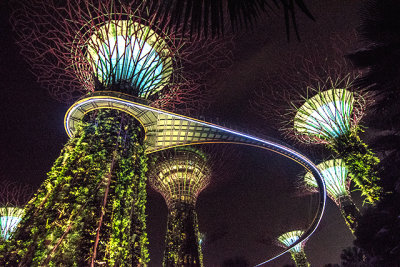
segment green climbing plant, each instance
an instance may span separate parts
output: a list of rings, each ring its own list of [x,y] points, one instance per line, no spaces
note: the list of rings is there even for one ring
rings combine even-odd
[[[370,203],[375,203],[381,198],[383,190],[380,185],[380,180],[377,174],[377,166],[379,162],[379,159],[366,144],[362,141],[358,135],[361,129],[354,129],[350,134],[337,137],[328,147],[335,152],[338,156],[343,159],[346,165],[349,169],[349,173],[351,180],[355,182],[356,186],[361,190],[361,194],[366,197],[366,201]]]
[[[137,121],[120,111],[106,109],[92,112],[86,115],[79,127],[76,136],[70,139],[55,162],[46,179],[36,194],[25,208],[25,214],[13,238],[6,246],[0,244],[0,263],[9,266],[81,266],[106,264],[110,266],[134,266],[145,265],[149,260],[148,255],[145,216],[146,195],[145,186],[146,158],[144,151],[142,129]]]

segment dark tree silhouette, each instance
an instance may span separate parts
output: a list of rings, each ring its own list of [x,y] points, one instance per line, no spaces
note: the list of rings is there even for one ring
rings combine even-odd
[[[358,68],[365,72],[356,82],[376,94],[376,102],[373,107],[374,111],[371,120],[371,126],[375,128],[378,136],[375,140],[375,145],[380,151],[383,158],[379,166],[382,185],[387,194],[377,206],[368,210],[359,221],[359,226],[355,233],[357,238],[354,244],[371,258],[371,262],[377,266],[397,266],[400,261],[400,231],[399,227],[400,219],[400,144],[399,140],[400,126],[398,122],[400,93],[400,23],[398,16],[400,9],[399,1],[392,0],[386,1],[372,0],[366,2],[362,12],[362,24],[360,28],[360,36],[365,45],[348,56]]]
[[[190,25],[190,36],[194,35],[199,36],[203,35],[207,36],[210,31],[212,35],[223,34],[227,24],[234,30],[243,26],[248,27],[252,26],[262,14],[268,11],[274,11],[282,8],[285,19],[287,36],[290,36],[291,23],[298,39],[299,35],[296,22],[296,11],[299,10],[314,21],[314,18],[308,9],[303,0],[248,0],[244,1],[230,0],[145,0],[142,4],[142,8],[149,9],[149,14],[154,14],[163,21],[174,27],[181,25]],[[172,18],[171,20],[166,18]]]
[[[246,267],[250,266],[248,262],[244,257],[239,256],[231,259],[228,259],[224,260],[221,266],[224,267]]]

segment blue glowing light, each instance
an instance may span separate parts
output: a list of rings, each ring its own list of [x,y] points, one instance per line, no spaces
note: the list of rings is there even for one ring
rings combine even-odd
[[[303,235],[304,232],[299,230],[297,231],[292,231],[284,234],[278,237],[278,241],[282,243],[285,247],[289,247],[297,241],[299,240],[301,235]],[[293,252],[301,252],[302,248],[302,243],[300,243],[293,247],[292,247],[290,251]]]
[[[350,118],[351,108],[348,103],[339,101],[330,102],[319,107],[314,111],[310,114],[305,123],[305,127],[310,134],[321,135],[327,137],[331,136],[333,137],[337,137],[348,131],[350,123],[346,119]]]
[[[348,175],[348,169],[342,159],[335,159],[333,160],[329,160],[317,165],[325,181],[327,191],[329,196],[335,201],[340,197],[349,194],[348,189],[349,184]],[[316,181],[312,174],[309,172],[305,175],[304,179],[307,184],[313,187],[317,187]]]
[[[300,243],[305,241],[316,231],[324,213],[326,201],[326,192],[325,183],[319,170],[308,158],[296,151],[285,146],[272,141],[263,139],[236,131],[231,129],[210,123],[191,118],[143,105],[129,100],[108,96],[100,97],[88,97],[77,102],[69,109],[64,118],[66,132],[67,132],[70,137],[74,136],[70,128],[70,122],[74,117],[74,113],[85,107],[91,106],[92,101],[97,107],[102,106],[101,102],[105,102],[110,107],[118,107],[123,110],[127,107],[133,107],[141,111],[147,111],[165,115],[173,118],[196,123],[200,125],[232,134],[234,136],[243,138],[247,141],[240,140],[236,142],[245,145],[258,147],[276,152],[289,158],[295,161],[314,173],[316,175],[319,187],[320,197],[320,202],[316,217],[311,225],[296,242]],[[256,265],[259,266],[272,261],[277,258],[290,251],[290,247],[284,251],[269,259]],[[219,141],[224,144],[224,139]],[[213,140],[214,143],[219,140]],[[294,243],[291,245],[298,245]]]
[[[330,90],[319,92],[313,97],[309,99],[299,108],[294,119],[294,128],[298,136],[305,135],[311,137],[315,137],[329,141],[343,135],[350,133],[352,124],[352,118],[351,116],[353,111],[354,99],[353,93],[344,89],[330,89]]]
[[[1,218],[0,216],[0,221],[1,237],[6,240],[8,239],[15,230],[22,218],[21,217],[9,216],[2,216]]]
[[[135,37],[129,36],[113,36],[106,40],[97,52],[96,65],[96,72],[99,79],[105,83],[117,83],[121,81],[127,81],[132,87],[143,88],[140,95],[144,95],[158,85],[162,81],[163,64],[157,52],[147,43]]]

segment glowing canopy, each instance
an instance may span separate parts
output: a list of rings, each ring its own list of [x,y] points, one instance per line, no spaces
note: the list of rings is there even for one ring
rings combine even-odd
[[[320,138],[328,141],[339,136],[344,135],[349,133],[351,129],[351,114],[353,110],[354,97],[352,93],[344,89],[331,89],[319,93],[305,102],[298,110],[294,120],[294,128],[297,134]]]
[[[348,190],[349,186],[348,169],[345,165],[344,161],[340,159],[332,159],[334,160],[329,160],[322,163],[317,166],[321,173],[325,181],[326,186],[328,194],[332,199],[332,200],[337,201],[339,197],[344,196],[349,194]],[[305,175],[304,180],[309,186],[313,187],[317,187],[316,181],[312,174],[309,172]]]
[[[170,78],[172,71],[172,64],[171,53],[167,44],[158,34],[147,26],[134,22],[135,17],[127,20],[112,20],[99,27],[91,30],[85,34],[90,36],[81,49],[86,49],[85,57],[91,68],[91,73],[86,73],[79,69],[80,65],[76,64],[77,71],[83,79],[90,80],[93,75],[105,87],[116,85],[133,88],[137,95],[141,97],[147,97],[161,90]]]
[[[305,231],[297,230],[295,231],[293,231],[285,233],[278,237],[277,239],[284,247],[288,247],[292,245],[293,243],[297,241],[304,232]],[[291,249],[291,252],[301,252],[303,247],[303,243],[299,243]]]
[[[195,204],[198,196],[203,189],[209,184],[211,174],[204,155],[199,151],[185,147],[186,148],[179,148],[172,152],[164,152],[157,161],[153,170],[150,171],[149,180],[152,187],[161,193],[165,199],[168,206],[178,202],[182,203]]]
[[[15,230],[17,226],[21,220],[23,215],[23,209],[15,207],[6,207],[4,208],[0,208],[0,222],[1,238],[7,240]]]

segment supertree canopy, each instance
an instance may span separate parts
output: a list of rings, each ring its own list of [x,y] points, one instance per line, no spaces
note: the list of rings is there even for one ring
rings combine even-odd
[[[161,193],[165,200],[169,210],[163,264],[165,266],[203,266],[201,246],[201,237],[198,226],[197,215],[195,209],[196,200],[201,191],[210,183],[211,173],[208,162],[207,156],[201,151],[192,147],[185,147],[181,148],[177,148],[172,151],[167,151],[155,156],[154,165],[150,168],[149,179],[152,188]]]
[[[343,159],[350,172],[350,177],[361,190],[362,194],[366,196],[367,200],[372,203],[378,200],[382,192],[376,172],[376,166],[379,160],[367,146],[359,137],[360,128],[358,124],[362,116],[366,103],[361,94],[359,94],[348,90],[352,86],[349,80],[345,81],[344,89],[338,88],[337,84],[331,81],[321,88],[331,88],[327,90],[314,89],[315,95],[309,98],[305,98],[303,104],[298,107],[294,106],[295,113],[293,124],[293,131],[296,137],[304,142],[324,143],[340,157]]]
[[[0,247],[2,242],[3,241],[7,241],[13,234],[21,220],[23,216],[24,212],[23,208],[25,204],[29,199],[32,195],[32,191],[30,187],[26,185],[18,184],[5,180],[0,181]]]
[[[354,105],[354,98],[353,93],[344,89],[335,89],[337,88],[320,92],[308,100],[299,108],[294,119],[294,127],[297,133],[300,138],[307,138],[307,140],[318,142],[328,142],[340,136],[350,134],[355,123],[357,123],[357,119],[352,112]],[[356,121],[353,120],[355,117]]]
[[[381,183],[377,173],[378,158],[360,138],[363,128],[360,123],[367,109],[373,101],[372,96],[364,89],[357,86],[355,82],[359,75],[344,57],[354,43],[355,33],[346,34],[334,34],[328,46],[312,47],[290,58],[295,58],[290,62],[284,62],[285,66],[279,72],[272,74],[264,82],[265,88],[271,91],[268,95],[263,92],[259,93],[255,102],[255,109],[264,119],[279,123],[280,130],[288,137],[305,144],[323,144],[334,153],[336,158],[341,158],[349,169],[350,177],[361,190],[362,195],[366,197],[367,202],[374,203],[379,200],[382,194]],[[271,96],[278,87],[280,93]]]
[[[350,230],[354,233],[357,226],[357,221],[360,216],[360,212],[355,205],[352,199],[349,191],[350,183],[349,175],[349,171],[345,164],[343,160],[339,159],[334,159],[325,161],[317,166],[320,170],[324,178],[328,194],[331,199],[338,205],[345,220]],[[304,181],[310,189],[314,189],[317,185],[315,179],[309,171],[304,177]]]
[[[23,208],[13,207],[3,207],[1,208],[0,209],[0,238],[4,239],[5,240],[9,239],[11,235],[15,230],[17,226],[21,220],[23,215]]]
[[[290,252],[293,260],[294,260],[297,267],[308,267],[311,265],[310,264],[307,259],[306,255],[304,251],[305,242],[302,242],[291,248]],[[296,231],[291,231],[283,234],[277,238],[277,244],[282,247],[287,248],[291,246],[295,242],[299,240],[299,238],[303,233],[303,231],[299,230],[294,230]]]
[[[161,90],[171,79],[174,56],[173,48],[167,45],[167,40],[162,38],[149,26],[140,23],[147,22],[137,17],[120,14],[118,19],[113,18],[110,20],[99,25],[88,22],[90,26],[86,33],[76,36],[74,44],[73,57],[76,62],[74,66],[79,78],[89,91],[98,90],[110,90],[123,91],[131,95],[145,98]],[[93,85],[99,85],[94,89]]]

